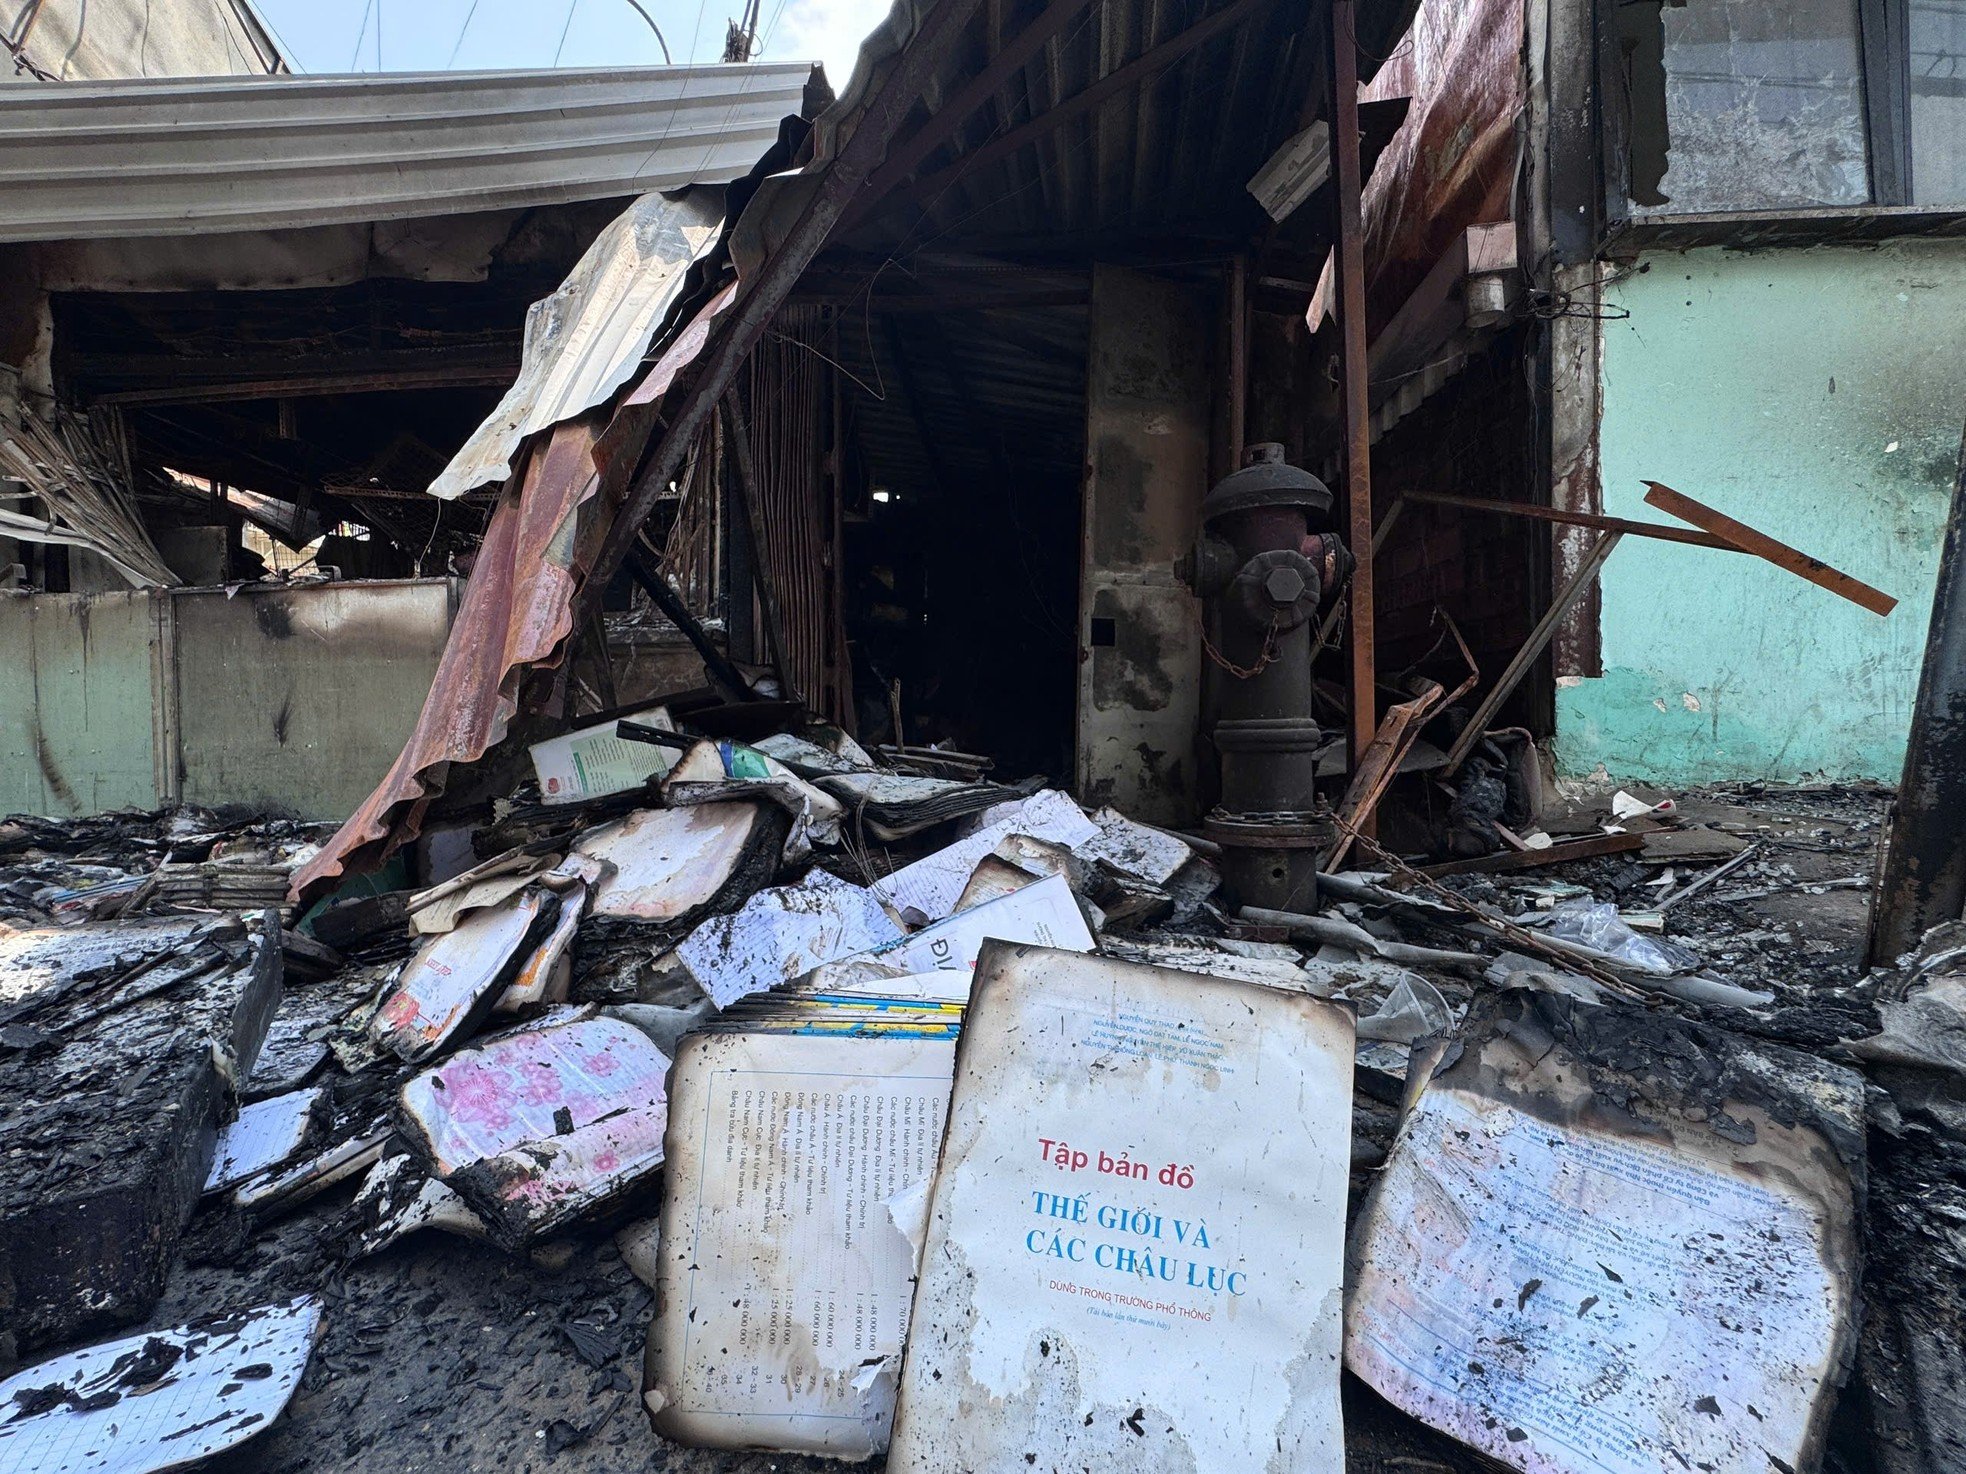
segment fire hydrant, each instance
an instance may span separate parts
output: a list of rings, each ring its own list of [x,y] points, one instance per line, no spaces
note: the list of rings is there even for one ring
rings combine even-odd
[[[1341,590],[1352,569],[1352,557],[1335,533],[1311,530],[1327,523],[1333,495],[1316,476],[1285,463],[1280,443],[1251,445],[1243,468],[1219,482],[1204,499],[1196,545],[1176,566],[1177,575],[1205,604],[1206,649],[1224,675],[1212,738],[1221,766],[1221,804],[1204,819],[1203,834],[1224,848],[1224,879],[1242,903],[1280,909],[1312,907],[1317,859],[1336,834],[1315,790],[1315,755],[1324,735],[1312,715],[1312,642],[1318,611]]]

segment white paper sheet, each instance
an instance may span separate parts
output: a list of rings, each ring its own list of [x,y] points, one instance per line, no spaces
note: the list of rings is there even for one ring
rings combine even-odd
[[[1338,1385],[1343,1227],[1351,1129],[1352,1020],[1342,1007],[1300,994],[1032,947],[992,945],[979,961],[932,1205],[888,1474],[1057,1469],[1341,1471],[1344,1465]]]
[[[816,869],[801,884],[764,890],[751,897],[737,912],[704,921],[676,950],[677,957],[720,1009],[753,992],[785,982],[823,963],[868,950],[899,938],[902,933],[872,892]]]
[[[1088,952],[1096,945],[1067,878],[1058,874],[1026,885],[1016,891],[962,911],[902,939],[873,950],[872,957],[911,972],[950,968],[966,974],[973,970],[979,950],[986,939],[1032,943],[1071,951]]]
[[[946,1041],[727,1034],[692,1036],[679,1052],[657,1279],[658,1316],[650,1331],[650,1404],[662,1435],[708,1447],[769,1447],[866,1459],[884,1446],[893,1408],[892,1360],[900,1354],[911,1301],[914,1249],[890,1206],[931,1173],[946,1106],[955,1045]]]
[[[313,1114],[327,1094],[325,1087],[314,1087],[243,1105],[237,1119],[220,1129],[204,1192],[211,1193],[228,1188],[281,1164],[296,1153],[304,1142]]]
[[[993,852],[1003,839],[1014,832],[1075,847],[1096,837],[1100,832],[1069,797],[1055,790],[1043,790],[1027,799],[1004,803],[983,812],[981,825],[966,838],[910,864],[877,882],[874,889],[897,911],[914,910],[931,922],[949,916],[980,859]]]
[[[1754,1182],[1693,1155],[1612,1132],[1573,1129],[1469,1093],[1435,1087],[1425,1093],[1407,1121],[1361,1227],[1349,1297],[1346,1364],[1398,1405],[1508,1465],[1537,1474],[1683,1474],[1688,1468],[1759,1473],[1803,1462],[1798,1451],[1834,1340],[1837,1291],[1824,1264],[1817,1215],[1773,1174]]]
[[[496,907],[472,912],[453,929],[430,938],[405,967],[393,993],[370,1023],[371,1038],[413,1063],[437,1053],[456,1035],[490,1011],[502,982],[516,965],[517,954],[551,893],[532,887]]]
[[[202,1324],[145,1333],[63,1354],[0,1382],[0,1455],[0,1468],[25,1474],[149,1474],[190,1464],[232,1447],[265,1430],[284,1409],[304,1371],[320,1327],[321,1309],[311,1296]],[[38,1413],[21,1413],[20,1395],[55,1388],[70,1397]],[[153,1341],[165,1350],[143,1357]]]
[[[1194,855],[1191,847],[1178,838],[1132,820],[1110,807],[1099,810],[1092,818],[1099,831],[1094,838],[1074,847],[1074,852],[1084,860],[1102,862],[1120,872],[1155,885],[1163,885]]]
[[[561,909],[553,929],[521,966],[494,1006],[494,1011],[500,1013],[520,1013],[541,1003],[564,1002],[564,992],[553,994],[568,978],[568,971],[560,965],[570,959],[587,906],[588,892],[586,884],[577,878],[559,888]]]
[[[749,846],[758,821],[758,806],[749,802],[703,804],[686,808],[640,810],[583,834],[575,844],[574,853],[613,868],[596,882],[592,913],[655,922],[677,920],[709,903],[731,878]]]

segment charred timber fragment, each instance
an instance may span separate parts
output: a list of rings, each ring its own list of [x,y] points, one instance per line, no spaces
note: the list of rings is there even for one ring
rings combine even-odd
[[[1913,711],[1905,765],[1874,899],[1868,957],[1871,966],[1886,966],[1914,947],[1930,928],[1966,915],[1966,762],[1966,442],[1963,438],[1918,692]]]
[[[182,1231],[207,1183],[216,1132],[232,1091],[251,1069],[281,994],[282,954],[277,913],[253,921],[185,918],[0,932],[0,1017],[33,1030],[34,1043],[0,1054],[0,1137],[7,1167],[0,1175],[0,1369],[26,1351],[137,1320],[148,1312],[162,1291]]]

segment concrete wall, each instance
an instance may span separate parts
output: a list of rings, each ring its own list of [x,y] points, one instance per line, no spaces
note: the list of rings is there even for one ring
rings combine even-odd
[[[65,816],[172,802],[253,804],[316,819],[343,819],[373,788],[399,753],[428,692],[455,608],[457,585],[434,579],[248,589],[230,597],[218,589],[152,590],[89,594],[0,594],[0,811]]]
[[[69,816],[129,806],[154,807],[158,787],[154,714],[158,709],[158,659],[167,646],[158,631],[159,592],[146,590],[83,594],[0,594],[0,812]]]
[[[1899,608],[1882,619],[1762,562],[1742,556],[1626,538],[1603,574],[1602,679],[1564,680],[1557,694],[1559,763],[1574,774],[1602,765],[1615,777],[1680,784],[1724,778],[1898,778],[1927,624],[1940,538],[1966,412],[1966,241],[1926,241],[1878,247],[1731,252],[1717,248],[1648,256],[1606,298],[1630,317],[1603,323],[1601,452],[1604,511],[1617,516],[1663,520],[1642,502],[1645,478],[1665,482],[1897,596]]]

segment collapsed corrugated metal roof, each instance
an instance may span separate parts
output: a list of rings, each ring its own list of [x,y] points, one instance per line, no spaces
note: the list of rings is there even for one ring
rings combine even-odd
[[[1058,129],[1022,132],[1006,118],[1001,94],[1014,82],[1022,89],[1021,113],[1083,123],[1108,107],[1127,112],[1119,131],[1145,129],[1150,140],[1179,133],[1186,103],[1151,101],[1173,62],[1221,41],[1232,46],[1233,106],[1224,108],[1206,69],[1197,66],[1186,97],[1211,104],[1195,112],[1240,120],[1208,132],[1208,148],[1158,155],[1154,143],[1101,171],[1078,205],[1060,201],[1081,252],[1105,229],[1202,231],[1190,209],[1233,194],[1235,209],[1269,220],[1244,187],[1277,144],[1302,128],[1322,107],[1325,6],[1287,8],[1269,0],[1200,0],[1178,25],[1145,0],[898,0],[887,21],[869,38],[843,98],[813,121],[810,139],[783,138],[782,161],[762,160],[728,203],[733,222],[721,246],[735,270],[734,290],[681,305],[656,364],[617,405],[588,458],[599,489],[564,498],[528,470],[525,485],[507,484],[513,515],[531,516],[534,501],[549,501],[565,519],[585,503],[578,537],[599,533],[593,556],[567,559],[565,580],[543,593],[547,602],[565,594],[569,607],[513,620],[509,599],[455,624],[444,666],[491,676],[466,692],[439,679],[410,744],[385,782],[294,881],[296,896],[320,894],[341,872],[377,862],[413,835],[452,765],[481,759],[517,708],[524,668],[561,660],[562,640],[530,637],[575,628],[630,547],[752,348],[822,247],[871,219],[895,188],[998,165],[1033,171],[1015,189],[1043,183],[1055,166],[1025,156]],[[1413,0],[1367,0],[1357,18],[1361,71],[1369,72],[1409,21]],[[1102,40],[1066,75],[1045,48],[1074,29]],[[1180,201],[1165,187],[1170,166],[1198,192]],[[1041,73],[1052,91],[1032,92]],[[851,235],[857,247],[879,236]],[[995,196],[978,208],[1005,208]]]
[[[722,189],[696,188],[674,197],[647,195],[603,231],[559,289],[529,309],[522,367],[516,383],[428,489],[433,496],[451,500],[479,487],[504,480],[523,440],[604,401],[634,373],[659,328],[682,294],[690,266],[715,246],[724,217]]]
[[[386,221],[634,195],[742,175],[776,139],[781,117],[801,112],[813,64],[790,62],[724,66],[179,80],[137,79],[85,84],[22,84],[0,89],[0,242],[171,236]]]

